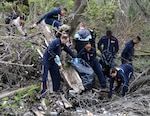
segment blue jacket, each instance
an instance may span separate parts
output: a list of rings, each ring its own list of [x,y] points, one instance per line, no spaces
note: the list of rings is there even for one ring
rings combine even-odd
[[[43,56],[43,62],[50,62],[48,61],[53,62],[55,57],[56,57],[57,54],[59,57],[62,51],[63,50],[68,53],[70,53],[68,54],[74,58],[77,56],[72,52],[72,51],[67,45],[61,44],[61,40],[58,38],[57,38],[51,42],[48,47],[45,51],[44,55]]]
[[[132,61],[133,60],[134,52],[134,45],[133,40],[131,40],[127,42],[124,49],[123,50],[121,54],[121,57],[128,61]]]
[[[128,64],[123,64],[118,67],[116,67],[117,71],[117,74],[115,78],[110,78],[110,92],[112,92],[113,86],[115,79],[117,82],[121,82],[122,83],[122,87],[127,86],[128,88],[129,84],[128,86],[129,82],[129,81],[133,73],[133,69],[132,65]]]
[[[108,50],[109,51],[114,55],[118,52],[119,48],[118,41],[116,37],[112,36],[111,36],[109,40],[107,37],[108,36],[104,36],[99,40],[98,44],[98,48],[101,52],[101,54],[104,50]],[[103,44],[103,48],[102,46]]]
[[[88,40],[92,39],[92,37],[90,33],[91,32],[85,29],[80,29],[82,30],[78,30],[75,35],[75,39],[81,41],[90,41]]]
[[[91,65],[93,65],[93,64],[96,59],[96,52],[95,48],[92,47],[90,51],[88,53],[84,47],[77,55],[78,58],[81,58]]]
[[[61,8],[56,8],[52,10],[46,14],[41,17],[37,23],[40,23],[42,20],[47,19],[54,19],[58,21],[60,20],[61,12]]]

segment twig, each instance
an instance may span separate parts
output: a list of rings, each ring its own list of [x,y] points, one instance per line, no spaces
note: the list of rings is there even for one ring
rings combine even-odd
[[[15,63],[8,62],[4,61],[0,61],[1,64],[10,65],[14,65],[24,67],[33,67],[34,65],[35,64],[30,65],[26,65]]]

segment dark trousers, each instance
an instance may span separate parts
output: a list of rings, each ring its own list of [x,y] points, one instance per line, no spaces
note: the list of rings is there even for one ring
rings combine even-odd
[[[61,78],[59,70],[59,66],[54,62],[53,63],[45,62],[44,64],[43,62],[42,69],[42,89],[41,94],[43,94],[46,90],[47,88],[46,79],[47,81],[48,71],[50,71],[50,73],[52,81],[53,87],[53,91],[56,91],[60,89],[60,82]]]
[[[102,71],[102,68],[97,59],[91,64],[91,66],[96,74],[103,89],[104,88],[106,87],[106,80],[104,75]]]
[[[61,25],[62,27],[62,23],[61,22],[54,19],[45,19],[45,23],[53,26],[57,28],[58,30]]]

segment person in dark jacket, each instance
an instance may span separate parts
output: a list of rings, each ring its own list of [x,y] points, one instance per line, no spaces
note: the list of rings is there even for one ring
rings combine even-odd
[[[92,47],[89,41],[88,44],[87,42],[85,46],[77,55],[78,58],[81,58],[87,62],[93,69],[97,76],[102,87],[102,88],[106,88],[106,81],[102,71],[102,68],[98,61],[96,57],[96,52],[95,48]]]
[[[35,22],[37,23],[32,26],[34,27],[40,23],[42,23],[40,22],[44,20],[45,23],[53,26],[57,28],[58,30],[59,28],[59,27],[63,25],[61,21],[59,20],[61,20],[61,16],[63,16],[67,13],[67,9],[65,8],[56,8],[52,10],[41,17],[37,22]]]
[[[99,49],[101,53],[105,50],[106,50],[112,53],[113,56],[115,56],[119,49],[118,40],[115,36],[113,36],[111,31],[109,30],[107,30],[106,33],[106,35],[101,37],[101,38],[98,43],[98,49]]]
[[[60,38],[57,38],[50,43],[43,56],[43,60],[42,71],[43,71],[42,78],[42,89],[41,93],[43,98],[44,96],[44,94],[47,88],[46,85],[46,80],[48,75],[48,71],[50,71],[51,76],[53,85],[53,90],[54,92],[58,92],[61,91],[60,88],[60,84],[61,76],[59,70],[61,66],[60,57],[59,57],[62,51],[63,50],[67,52],[71,56],[74,58],[77,56],[72,52],[72,51],[66,44],[69,40],[69,38],[67,34],[63,34]]]
[[[133,74],[133,69],[132,65],[128,64],[123,64],[118,67],[115,67],[110,69],[110,88],[109,97],[113,96],[112,95],[113,87],[114,89],[114,91],[118,93],[122,90],[122,96],[125,96],[128,90],[129,82],[129,81],[131,78]],[[115,83],[115,89],[114,86],[114,81]]]
[[[128,63],[132,64],[132,62],[134,54],[134,45],[139,43],[141,40],[142,39],[138,36],[132,40],[128,41],[125,45],[125,47],[122,52],[121,55],[121,60],[122,64],[124,64]]]
[[[91,35],[89,30],[86,29],[86,27],[85,23],[81,22],[79,25],[79,29],[80,28],[76,33],[74,37],[75,41],[75,48],[77,52],[78,53],[83,47],[84,49],[85,44],[91,40],[89,39],[92,39]]]

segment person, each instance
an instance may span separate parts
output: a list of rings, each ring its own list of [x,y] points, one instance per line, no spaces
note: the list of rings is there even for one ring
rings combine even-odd
[[[9,24],[11,25],[7,26],[7,29],[8,35],[14,35],[15,34],[14,29],[17,28],[17,29],[22,35],[27,36],[27,33],[25,27],[25,19],[26,21],[25,15],[20,16],[15,14],[12,14],[8,15],[8,16],[5,20],[5,24]]]
[[[111,98],[112,96],[112,92],[114,87],[114,91],[118,93],[122,90],[122,96],[125,96],[128,90],[129,82],[129,81],[131,78],[133,74],[133,69],[132,65],[128,64],[123,64],[118,67],[114,67],[110,69],[110,91],[108,97]],[[114,82],[116,82],[115,89],[114,86]]]
[[[67,13],[67,9],[65,8],[56,8],[52,10],[42,16],[33,26],[34,27],[40,23],[42,22],[40,21],[45,21],[43,22],[49,25],[53,25],[52,26],[57,28],[58,30],[59,28],[59,27],[63,25],[63,23],[59,20],[61,20],[61,16],[63,16]]]
[[[102,68],[98,61],[96,57],[96,52],[95,47],[94,49],[91,45],[90,42],[86,43],[85,47],[77,54],[78,59],[79,58],[81,58],[91,66],[96,74],[102,87],[102,88],[106,88],[106,81],[102,71]]]
[[[122,64],[124,64],[128,63],[132,64],[132,62],[134,54],[134,45],[139,43],[141,40],[142,39],[138,36],[136,37],[132,40],[131,40],[126,43],[124,48],[121,54],[121,60]]]
[[[77,56],[72,52],[72,51],[66,44],[69,40],[69,36],[66,34],[61,34],[63,35],[59,38],[57,38],[50,43],[47,49],[46,49],[44,54],[43,57],[42,72],[43,70],[42,77],[42,89],[41,93],[43,98],[45,97],[45,94],[44,94],[47,88],[46,81],[48,75],[48,71],[50,71],[51,79],[52,77],[53,91],[56,92],[62,92],[62,90],[60,88],[60,84],[61,76],[59,70],[62,66],[61,64],[60,57],[59,57],[61,53],[62,49],[63,50],[68,53],[70,53],[68,54],[74,58]]]
[[[90,32],[86,29],[86,27],[85,23],[81,22],[79,25],[79,29],[76,33],[74,37],[75,41],[75,48],[77,52],[78,53],[83,47],[84,49],[85,44],[91,40],[89,39],[92,39]]]
[[[91,29],[89,29],[92,39],[91,37],[90,42],[92,46],[92,47],[96,48],[95,41],[96,37],[95,28]]]
[[[106,35],[101,37],[98,43],[98,49],[99,49],[101,53],[105,50],[110,51],[108,52],[112,52],[111,53],[114,57],[117,53],[119,49],[118,40],[115,36],[112,35],[112,31],[108,30],[106,31]]]

